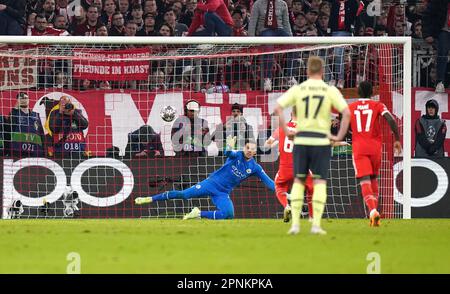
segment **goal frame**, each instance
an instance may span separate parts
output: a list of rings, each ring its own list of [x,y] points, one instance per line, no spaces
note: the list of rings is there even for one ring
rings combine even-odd
[[[228,37],[224,38],[214,37],[209,38],[201,37],[101,37],[67,36],[0,36],[0,43],[9,44],[65,44],[69,45],[78,44],[99,44],[103,43],[114,44],[136,44],[147,45],[168,44],[172,45],[181,44],[191,45],[206,44],[274,44],[285,45],[289,44],[326,45],[336,45],[340,44],[345,45],[382,44],[394,44],[403,46],[403,138],[403,193],[402,193],[403,219],[411,219],[411,119],[411,96],[412,62],[412,41],[410,37],[313,37]]]

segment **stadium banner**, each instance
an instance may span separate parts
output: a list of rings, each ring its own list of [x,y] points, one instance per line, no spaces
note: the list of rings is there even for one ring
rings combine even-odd
[[[19,56],[23,54],[24,56],[37,55],[36,49],[28,49],[26,50],[22,50],[11,52],[12,56],[7,56],[3,55],[0,58],[0,91],[8,90],[21,89],[26,89],[31,88],[36,86],[37,82],[37,59],[27,58],[23,58]]]
[[[450,158],[445,158],[434,159],[416,158],[412,159],[412,194],[411,205],[412,209],[411,213],[413,218],[450,218],[450,191],[449,187],[450,171]]]
[[[436,100],[439,104],[439,116],[446,121],[447,130],[446,139],[444,143],[444,149],[447,157],[450,150],[450,131],[448,131],[450,128],[450,113],[449,104],[450,94],[450,90],[448,89],[443,93],[436,93],[433,89],[425,88],[412,88],[412,101],[411,105],[412,111],[411,115],[412,119],[411,125],[412,127],[411,131],[412,143],[412,154],[414,154],[415,144],[415,131],[414,129],[415,123],[421,116],[425,114],[425,105],[428,100],[432,99]]]
[[[213,209],[213,205],[208,198],[168,201],[161,205],[157,203],[145,206],[136,206],[133,198],[150,196],[169,190],[183,190],[205,179],[206,175],[203,169],[206,165],[212,170],[218,170],[225,162],[225,157],[210,157],[184,158],[172,157],[148,159],[128,159],[99,157],[86,159],[14,158],[1,157],[0,166],[0,182],[2,186],[0,194],[1,218],[9,218],[11,214],[9,210],[15,200],[20,199],[24,209],[21,218],[119,218],[180,217],[187,212],[192,206],[196,206]],[[256,177],[252,177],[234,189],[231,195],[237,218],[282,218],[283,209],[273,192],[265,188],[262,182]],[[332,160],[326,212],[330,218],[345,218],[352,217],[363,218],[365,214],[362,199],[358,196],[349,199],[351,195],[356,195],[357,186],[355,177],[344,180],[349,182],[344,189],[345,197],[341,197],[336,191],[331,192],[332,187],[339,187],[343,180],[338,177],[338,171],[341,166],[351,164],[351,157],[344,162]],[[278,162],[262,162],[258,160],[270,178],[274,178],[278,170]],[[73,199],[65,198],[65,190],[70,187],[78,193],[79,199],[74,210]]]
[[[89,52],[81,49],[73,49],[74,56],[72,77],[76,79],[82,79],[108,81],[117,81],[148,80],[149,72],[150,63],[147,61],[150,56],[150,48],[133,48],[135,49],[109,51],[107,50],[89,50]],[[93,57],[96,61],[92,61]]]
[[[20,159],[2,158],[0,167],[2,171],[0,180],[2,184],[1,201],[3,209],[2,218],[8,218],[8,209],[16,199],[20,197],[24,210],[21,218],[51,218],[74,217],[66,212],[72,201],[65,198],[64,194],[66,187],[71,186],[73,190],[78,191],[79,199],[77,215],[82,218],[113,218],[166,217],[181,216],[189,211],[183,209],[188,209],[194,204],[204,207],[211,206],[207,198],[187,200],[174,200],[185,202],[183,206],[180,202],[174,207],[174,201],[168,201],[166,205],[138,206],[134,205],[134,198],[147,196],[174,189],[179,190],[185,189],[204,179],[206,175],[200,176],[201,165],[209,164],[217,170],[223,163],[224,158],[219,159],[214,157],[200,158],[177,158],[173,157],[153,159],[137,159],[131,160],[111,158],[100,158],[96,157],[85,160],[37,158],[24,158]],[[237,218],[274,218],[277,213],[282,214],[282,208],[271,191],[266,189],[258,178],[253,177],[234,190],[231,196],[235,203],[235,212]],[[268,163],[263,165],[268,175],[273,178],[277,170],[275,163]],[[249,192],[255,195],[249,198]]]

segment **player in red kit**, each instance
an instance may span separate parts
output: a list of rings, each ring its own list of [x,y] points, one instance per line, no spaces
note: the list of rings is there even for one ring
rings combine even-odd
[[[288,139],[284,133],[282,128],[278,128],[266,142],[265,145],[272,147],[278,142],[280,160],[279,161],[279,169],[276,175],[275,179],[276,195],[279,201],[285,209],[284,210],[284,222],[289,222],[290,218],[290,212],[291,210],[288,196],[292,186],[294,178],[293,165],[293,149],[294,145],[293,141]],[[305,189],[308,207],[309,217],[312,218],[312,207],[313,183],[311,175],[310,173],[306,178]],[[295,130],[297,124],[296,121],[296,114],[294,106],[291,115],[291,120],[287,123],[287,127]]]
[[[402,148],[401,146],[398,128],[394,118],[383,103],[369,99],[372,95],[372,85],[368,82],[364,81],[359,84],[358,93],[361,98],[349,105],[351,116],[351,123],[353,150],[353,163],[356,175],[361,187],[362,195],[370,213],[370,226],[379,226],[381,216],[377,210],[378,202],[378,185],[377,178],[381,164],[382,150],[382,138],[380,120],[381,116],[385,118],[395,136],[394,148],[396,152],[400,153]]]

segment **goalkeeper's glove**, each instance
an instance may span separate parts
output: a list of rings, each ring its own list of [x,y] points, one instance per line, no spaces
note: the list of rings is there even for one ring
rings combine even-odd
[[[232,137],[233,136],[229,136],[228,138],[227,136],[226,143],[227,146],[226,147],[227,150],[234,150],[236,143],[236,136]]]

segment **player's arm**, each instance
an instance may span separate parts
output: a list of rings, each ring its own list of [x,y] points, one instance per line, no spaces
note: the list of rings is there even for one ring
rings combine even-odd
[[[288,130],[285,118],[284,117],[283,109],[294,105],[296,101],[296,97],[299,91],[297,87],[298,86],[293,86],[277,100],[277,104],[274,110],[274,114],[279,117],[279,124],[282,129],[289,139],[291,140],[293,139],[295,135],[295,131],[293,130]]]
[[[271,149],[277,146],[279,142],[275,138],[271,137],[265,141],[264,146],[265,148],[270,149]]]
[[[279,129],[277,129],[271,136],[271,137],[266,140],[264,144],[264,147],[270,149],[271,149],[278,145],[279,131]]]
[[[259,167],[259,168],[256,173],[256,174],[261,180],[267,188],[273,191],[275,191],[275,184],[273,180],[266,174],[262,167]]]
[[[224,157],[225,156],[232,159],[237,157],[239,151],[233,150],[235,145],[236,145],[236,136],[233,137],[229,136],[226,140],[226,149],[224,153]]]
[[[334,146],[336,141],[342,141],[347,133],[350,122],[350,113],[349,108],[347,103],[338,89],[332,86],[332,90],[331,97],[333,107],[341,113],[342,117],[339,130],[337,135],[335,136],[330,136],[330,140]]]
[[[342,117],[342,119],[338,133],[333,140],[334,141],[342,141],[347,133],[350,122],[350,112],[348,106],[347,106],[341,111]]]
[[[402,147],[400,141],[400,137],[397,123],[392,115],[389,111],[385,111],[383,114],[383,116],[386,120],[393,133],[395,138],[394,147],[394,148],[398,154],[400,154],[402,150]]]

